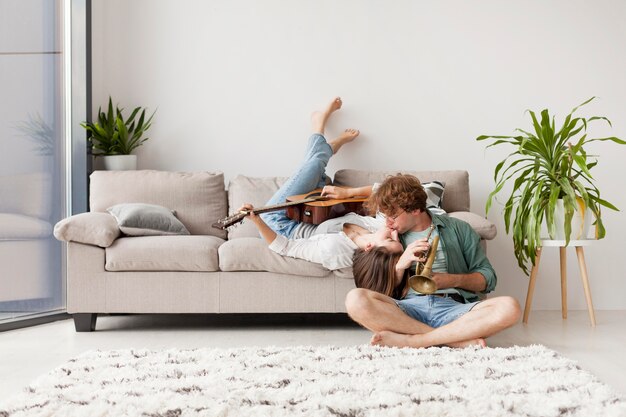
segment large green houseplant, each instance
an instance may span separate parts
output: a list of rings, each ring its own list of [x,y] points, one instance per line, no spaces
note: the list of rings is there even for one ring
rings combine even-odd
[[[590,122],[603,121],[612,127],[610,121],[605,117],[594,116],[590,118],[574,117],[576,110],[592,101],[594,96],[572,110],[558,131],[555,126],[555,120],[545,108],[538,119],[534,111],[528,111],[532,120],[533,128],[530,132],[517,128],[518,136],[501,136],[487,135],[479,136],[476,140],[481,141],[491,139],[492,143],[487,148],[499,145],[512,147],[513,151],[496,166],[494,173],[495,188],[488,197],[486,204],[486,213],[490,208],[494,197],[506,184],[513,187],[504,207],[505,232],[512,230],[515,256],[521,269],[528,275],[530,265],[534,265],[536,252],[541,243],[541,228],[544,218],[549,234],[553,236],[557,226],[555,216],[557,201],[561,198],[564,209],[564,228],[566,244],[569,243],[572,226],[572,219],[578,206],[582,204],[591,210],[595,219],[596,237],[600,239],[606,235],[601,216],[601,206],[618,210],[614,205],[602,199],[590,171],[597,163],[596,156],[587,154],[585,146],[594,141],[611,141],[621,145],[626,142],[616,137],[589,138],[587,132]]]
[[[106,157],[116,157],[130,155],[138,147],[150,138],[144,137],[145,132],[151,127],[154,112],[146,120],[146,110],[139,107],[134,108],[127,120],[123,114],[123,110],[118,107],[113,108],[111,96],[109,97],[107,113],[103,112],[101,108],[98,109],[98,116],[96,122],[87,122],[81,123],[81,126],[86,129],[89,134],[88,139],[92,145],[94,152],[94,156],[101,156],[105,157],[105,168],[107,163]],[[136,157],[132,156],[131,164],[136,164]]]

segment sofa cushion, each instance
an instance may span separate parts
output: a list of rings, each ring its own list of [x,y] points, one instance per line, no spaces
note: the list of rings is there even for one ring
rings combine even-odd
[[[105,255],[106,259],[105,267],[107,271],[214,271],[219,270],[218,253],[219,246],[224,243],[223,239],[212,236],[195,236],[155,236],[125,237],[117,239],[106,251]]]
[[[449,216],[462,220],[470,224],[475,231],[479,234],[482,239],[491,240],[495,238],[497,231],[495,224],[488,220],[474,213],[470,212],[455,212],[453,213],[449,213]]]
[[[107,209],[107,212],[111,214],[116,220],[120,230],[126,235],[135,236],[179,235],[189,235],[189,232],[170,210],[164,207],[157,205],[138,203],[128,203],[124,204],[118,204]]]
[[[41,239],[50,236],[52,231],[52,227],[49,223],[37,218],[17,214],[5,213],[0,213],[0,240],[20,240]]]
[[[233,213],[245,203],[249,203],[256,207],[260,207],[265,206],[267,202],[287,179],[287,177],[268,177],[258,178],[239,175],[230,181],[228,189],[228,200],[230,213]],[[254,224],[248,221],[244,220],[241,224],[228,229],[228,239],[247,237],[259,237],[258,231]]]
[[[88,212],[71,216],[58,222],[54,228],[54,235],[58,240],[65,241],[70,241],[99,246],[105,248],[111,245],[120,234],[120,230],[115,218],[111,215],[107,213]]]
[[[469,176],[467,171],[452,170],[444,171],[368,171],[348,169],[336,171],[333,183],[341,186],[356,187],[370,185],[376,182],[383,182],[386,177],[400,173],[415,175],[421,182],[440,181],[445,184],[445,192],[443,198],[442,207],[447,213],[458,211],[469,211],[470,207],[469,186]]]
[[[218,172],[172,172],[148,170],[138,171],[94,171],[90,177],[90,210],[96,212],[105,212],[107,208],[120,203],[140,203],[161,205],[171,210],[175,210],[177,217],[193,235],[210,235],[222,238],[226,237],[226,232],[210,226],[218,219],[225,217],[227,213],[227,202],[223,174]]]
[[[312,263],[304,260],[282,256],[270,250],[264,239],[245,237],[227,241],[219,249],[219,255],[220,269],[223,271],[264,271],[285,274],[314,277],[324,277],[329,276],[330,271],[319,264]]]

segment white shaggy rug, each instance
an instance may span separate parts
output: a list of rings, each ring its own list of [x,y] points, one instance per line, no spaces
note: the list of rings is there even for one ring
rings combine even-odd
[[[149,351],[143,350],[89,351],[35,381],[20,396],[0,405],[0,416],[131,416],[154,417],[199,416],[336,416],[346,417],[367,416],[596,416],[609,417],[626,416],[626,402],[611,389],[571,361],[542,346],[453,350],[447,348],[401,349],[364,346],[342,347],[283,347]]]

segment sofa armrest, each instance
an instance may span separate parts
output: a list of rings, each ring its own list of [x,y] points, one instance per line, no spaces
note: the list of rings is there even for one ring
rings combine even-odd
[[[87,244],[105,248],[110,246],[121,233],[116,220],[113,216],[107,213],[89,212],[75,215],[62,220],[57,223],[54,228],[54,235],[58,240],[70,242],[69,241]]]
[[[449,213],[449,216],[467,222],[479,235],[481,239],[490,240],[494,239],[497,233],[497,230],[495,224],[488,220],[474,213],[466,211],[459,211],[455,212]]]

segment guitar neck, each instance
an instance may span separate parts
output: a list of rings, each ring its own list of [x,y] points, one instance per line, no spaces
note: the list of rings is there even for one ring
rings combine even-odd
[[[311,203],[316,204],[322,204],[326,207],[331,205],[342,204],[345,202],[353,202],[349,200],[333,200],[323,196],[320,196],[318,192],[315,196],[306,195],[289,197],[296,199],[284,203],[251,209],[253,214],[259,214],[279,210],[293,206]],[[251,213],[249,211],[241,211],[223,219],[217,221],[213,223],[212,227],[223,230],[240,222]]]
[[[318,201],[324,198],[316,197],[311,197],[313,198],[304,199],[285,203],[267,206],[253,209],[252,212],[255,214],[259,214],[267,212],[279,210],[285,208],[292,206]]]

